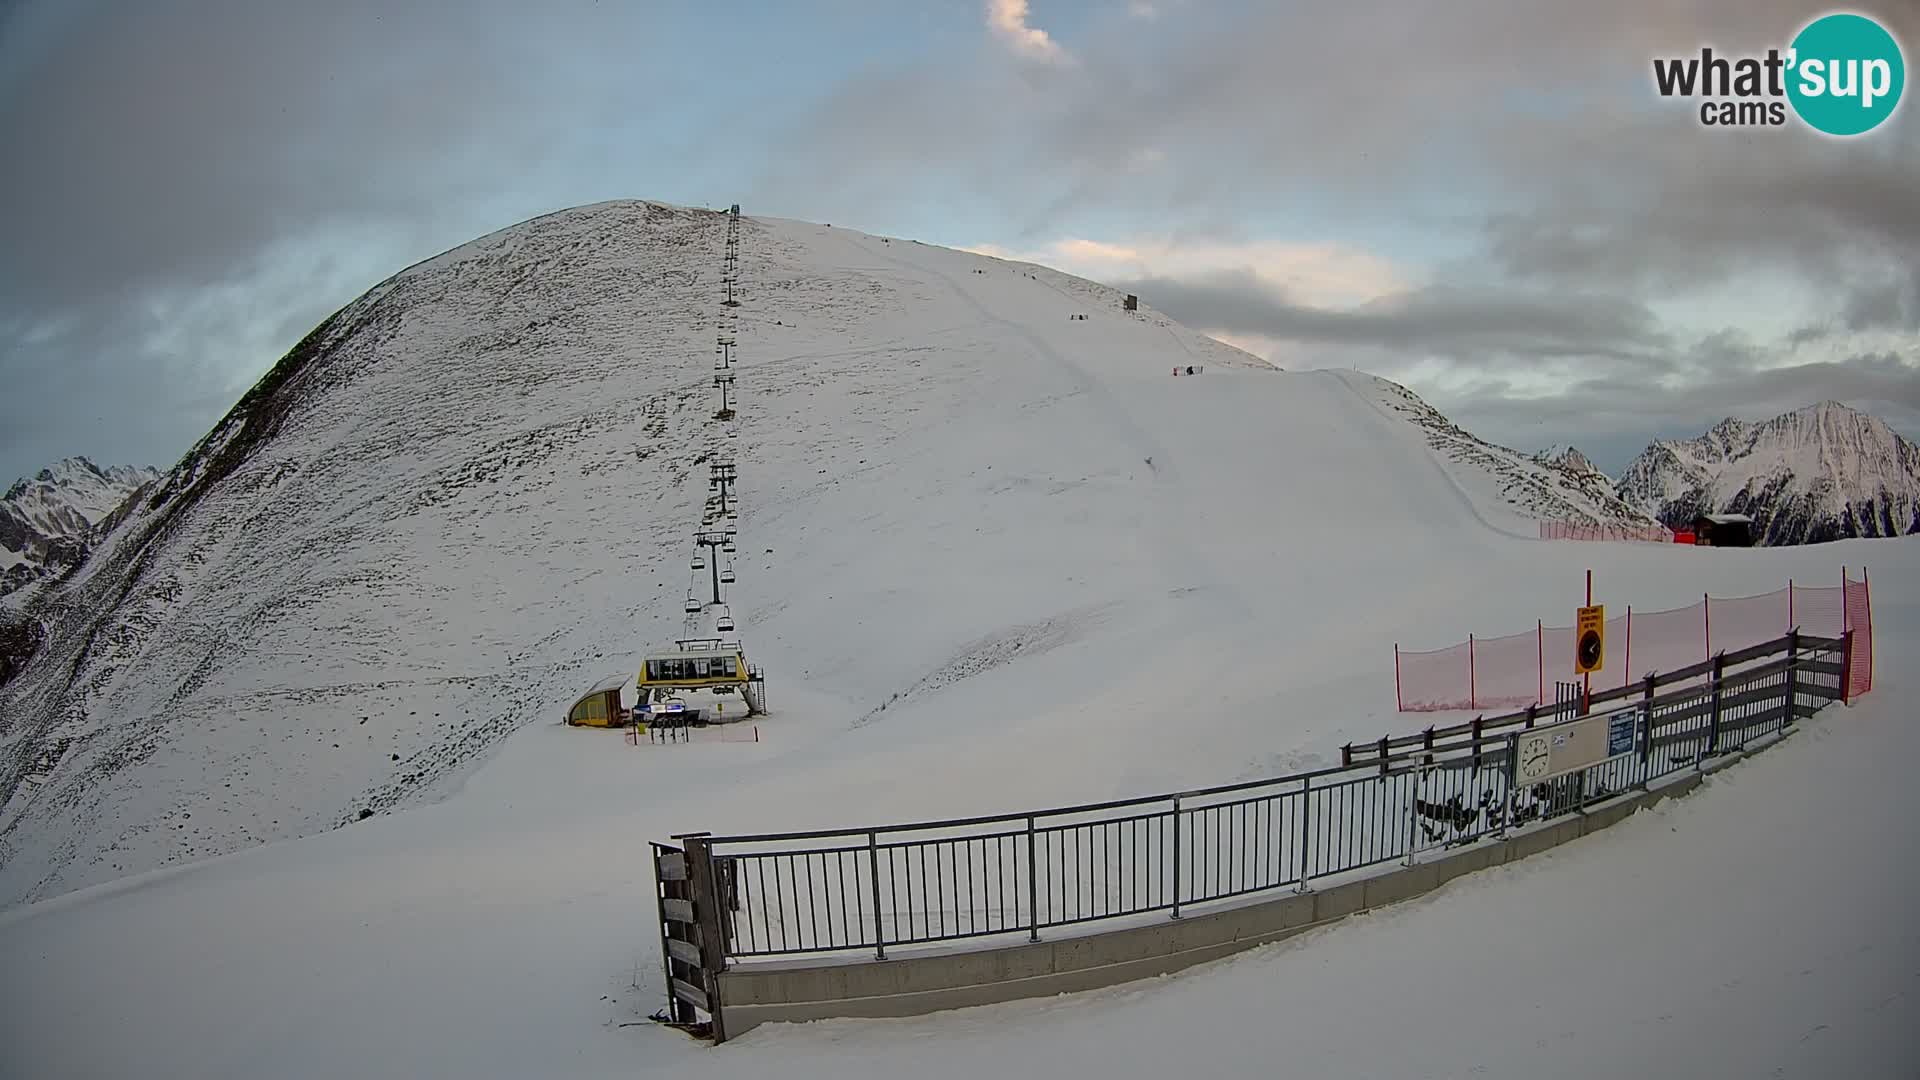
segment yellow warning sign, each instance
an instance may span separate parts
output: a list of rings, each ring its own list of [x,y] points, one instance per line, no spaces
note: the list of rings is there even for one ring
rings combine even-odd
[[[1584,674],[1602,670],[1604,662],[1604,633],[1605,623],[1604,604],[1578,608],[1575,637],[1576,643],[1576,654],[1574,660],[1575,673]]]

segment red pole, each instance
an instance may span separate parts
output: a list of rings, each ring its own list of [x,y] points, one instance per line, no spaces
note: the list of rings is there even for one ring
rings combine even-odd
[[[1790,577],[1788,586],[1789,600],[1789,616],[1787,629],[1792,630],[1795,624],[1794,589],[1793,581]]]
[[[1865,604],[1867,625],[1866,629],[1867,647],[1866,661],[1867,665],[1867,677],[1863,693],[1871,691],[1874,669],[1873,642],[1873,627],[1870,586],[1867,570],[1863,565],[1863,599]]]
[[[1583,690],[1582,711],[1583,715],[1590,711],[1590,673],[1583,673]],[[1586,572],[1586,605],[1592,607],[1592,572],[1590,568]]]
[[[1842,623],[1843,635],[1850,627],[1850,615],[1845,601],[1848,578],[1845,566],[1843,564],[1842,573]]]
[[[1631,605],[1627,607],[1625,651],[1622,669],[1623,686],[1631,681],[1631,645],[1632,611]]]
[[[1400,657],[1397,641],[1394,646],[1396,697],[1396,711],[1405,712],[1401,684]]]
[[[1710,661],[1712,657],[1711,638],[1710,605],[1710,594],[1703,593],[1703,615],[1705,642],[1705,658]]]
[[[1477,708],[1477,676],[1475,668],[1475,638],[1470,632],[1469,649],[1470,671],[1470,708]]]
[[[1543,634],[1543,621],[1537,620],[1536,624],[1537,638],[1537,673],[1538,677],[1537,696],[1536,700],[1544,703],[1544,657]]]

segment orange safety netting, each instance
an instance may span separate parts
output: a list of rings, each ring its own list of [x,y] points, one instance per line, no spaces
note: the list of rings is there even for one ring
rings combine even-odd
[[[1865,577],[1856,581],[1843,571],[1843,586],[1811,587],[1792,582],[1785,588],[1756,596],[1704,599],[1687,607],[1647,612],[1629,608],[1606,623],[1606,663],[1592,678],[1594,688],[1620,686],[1657,672],[1672,671],[1709,660],[1714,656],[1779,638],[1794,628],[1819,637],[1839,637],[1851,629],[1855,637],[1847,659],[1847,699],[1866,693],[1872,686],[1872,619],[1869,588]],[[1572,627],[1548,627],[1539,622],[1532,630],[1497,638],[1472,637],[1445,649],[1418,652],[1395,649],[1396,694],[1399,711],[1424,711],[1519,708],[1552,700],[1549,692],[1554,682],[1573,679],[1574,633]]]
[[[1537,523],[1539,538],[1545,540],[1614,541],[1666,543],[1675,541],[1675,533],[1660,525],[1644,526],[1544,520]]]

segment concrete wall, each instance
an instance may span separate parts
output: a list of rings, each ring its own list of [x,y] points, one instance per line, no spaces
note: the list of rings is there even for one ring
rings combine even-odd
[[[1624,819],[1643,806],[1691,791],[1701,780],[1700,774],[1680,774],[1652,791],[1627,795],[1498,840],[1486,839],[1408,867],[1397,863],[1373,875],[1235,907],[1195,906],[1180,917],[1098,933],[966,951],[908,954],[885,960],[849,961],[843,958],[734,967],[717,975],[724,1038],[735,1037],[762,1023],[840,1017],[894,1017],[1092,989],[1171,972],[1303,932],[1358,912],[1419,896],[1459,876],[1539,853]]]

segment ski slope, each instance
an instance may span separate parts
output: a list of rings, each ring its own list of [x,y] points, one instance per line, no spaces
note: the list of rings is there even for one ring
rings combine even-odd
[[[1915,635],[1918,546],[1898,540],[1780,551],[1541,543],[1500,490],[1391,407],[1398,389],[1356,372],[1279,372],[1077,279],[1022,264],[791,221],[743,221],[739,362],[740,581],[730,594],[748,654],[769,672],[761,742],[628,747],[619,734],[557,726],[574,694],[675,634],[714,424],[706,419],[722,225],[717,216],[624,203],[572,211],[497,234],[400,274],[346,312],[277,428],[132,560],[91,563],[76,589],[125,590],[128,600],[80,663],[72,692],[31,673],[0,705],[43,704],[77,743],[44,791],[10,804],[0,885],[27,904],[0,914],[0,1042],[27,1076],[614,1076],[681,1066],[718,1075],[978,1070],[978,1047],[1066,1075],[1157,1075],[1196,1052],[1185,1025],[1236,1023],[1247,1049],[1223,1071],[1267,1073],[1277,1055],[1405,1073],[1387,1044],[1356,1037],[1365,994],[1404,1008],[1464,981],[1477,1005],[1444,1044],[1464,1064],[1509,1020],[1486,1003],[1537,983],[1480,970],[1508,911],[1578,913],[1595,858],[1636,865],[1643,824],[1415,906],[1173,980],[1081,998],[1032,1016],[959,1014],[904,1023],[762,1029],[709,1055],[643,1019],[663,1002],[644,843],[681,831],[821,827],[1087,801],[1271,774],[1331,760],[1340,742],[1412,726],[1392,711],[1391,651],[1517,628],[1576,605],[1588,566],[1606,603],[1660,606],[1675,595],[1737,595],[1872,564],[1884,677],[1871,705],[1823,720],[1840,734],[1755,764],[1700,796],[1701,803],[1845,783],[1869,822],[1901,819],[1890,771],[1912,736],[1896,722]],[[1755,889],[1776,878],[1774,838],[1673,810],[1677,846],[1635,880],[1652,895]],[[1812,935],[1846,944],[1874,925],[1829,926],[1790,891],[1755,917],[1681,926],[1757,956]],[[1637,944],[1651,977],[1695,988],[1723,970],[1652,936]],[[1882,864],[1872,844],[1837,843],[1825,819],[1806,823],[1824,881]],[[1317,1007],[1235,1014],[1223,1000],[1286,994]],[[1590,997],[1540,994],[1564,1028]],[[1686,877],[1706,848],[1741,854],[1706,877]],[[1649,1047],[1680,1046],[1688,1029],[1635,1027]],[[1735,1004],[1776,1000],[1745,974]]]
[[[1371,633],[1351,716],[1380,725],[1375,664],[1397,632],[1481,585],[1428,571],[1533,529],[1476,467],[1434,454],[1420,425],[1390,408],[1399,388],[1357,373],[1285,373],[1123,300],[1114,290],[1038,267],[797,221],[743,221],[737,439],[710,419],[724,216],[645,203],[611,203],[550,215],[483,238],[395,275],[327,322],[179,467],[49,604],[49,643],[24,677],[0,689],[0,902],[39,899],[146,870],[327,830],[374,811],[443,798],[501,739],[678,634],[708,458],[724,440],[739,456],[743,546],[732,613],[800,745],[859,727],[826,753],[942,755],[997,780],[959,790],[1006,804],[1200,782],[1259,762],[1288,682],[1357,647],[1329,630],[1357,617]],[[1019,782],[973,734],[1018,719],[1022,738],[1088,761],[1067,793],[1051,768]],[[1212,752],[1182,766],[1155,752],[1170,715],[1206,711]],[[1281,736],[1322,751],[1328,717],[1300,717]],[[938,813],[946,795],[930,787],[898,811]],[[1400,599],[1386,618],[1365,597],[1388,590]]]

